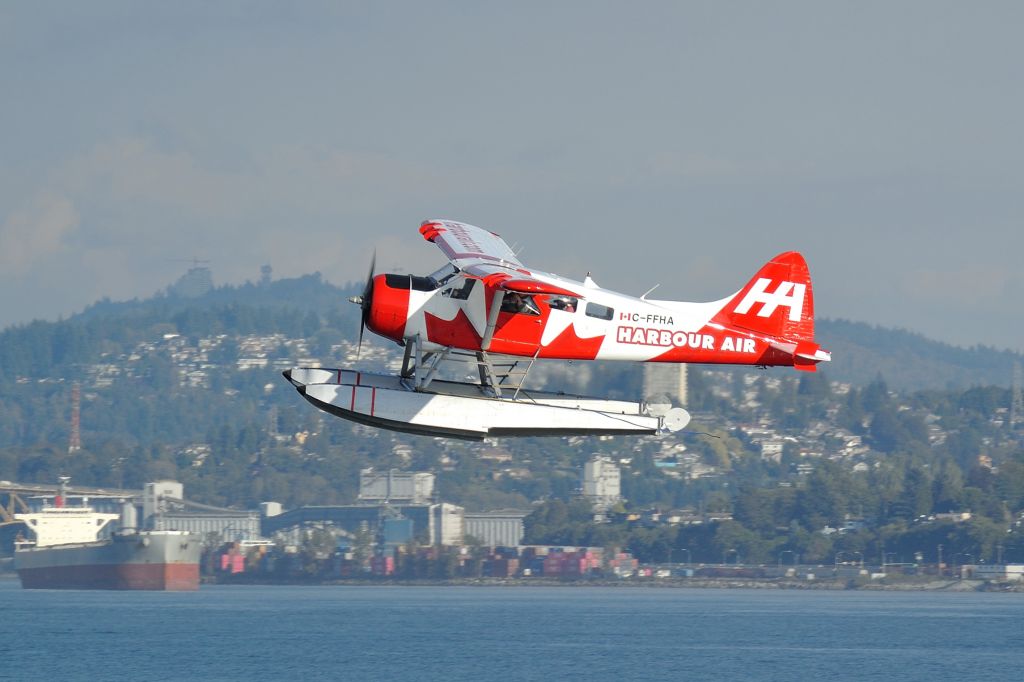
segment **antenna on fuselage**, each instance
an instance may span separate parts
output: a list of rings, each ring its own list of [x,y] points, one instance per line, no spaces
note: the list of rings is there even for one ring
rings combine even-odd
[[[646,297],[650,294],[660,286],[660,282],[659,284],[656,284],[640,297],[641,300],[646,300]]]

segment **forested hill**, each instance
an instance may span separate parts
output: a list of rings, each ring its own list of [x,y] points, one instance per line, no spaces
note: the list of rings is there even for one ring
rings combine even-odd
[[[309,338],[317,334],[330,338],[354,338],[358,328],[359,309],[346,300],[360,289],[360,284],[333,285],[316,274],[259,285],[221,286],[198,298],[183,298],[166,292],[148,299],[119,302],[102,300],[70,318],[54,322],[37,321],[0,331],[0,381],[24,377],[74,377],[76,365],[94,362],[165,333],[196,336],[282,333],[291,338]],[[844,320],[818,320],[818,341],[833,354],[834,361],[824,368],[829,378],[865,385],[882,374],[890,388],[901,390],[961,388],[977,385],[1010,386],[1013,362],[1021,356],[1004,350],[982,347],[962,348],[935,341],[909,331],[888,329]]]
[[[864,385],[881,373],[890,388],[900,390],[918,390],[926,388],[952,389],[983,385],[1010,386],[1014,361],[1021,361],[1021,355],[1010,351],[981,346],[963,348],[932,340],[914,332],[880,327],[858,322],[825,319],[817,321],[817,341],[832,353],[834,361],[824,369],[830,378]]]
[[[326,282],[319,272],[296,278],[280,279],[264,284],[254,284],[250,282],[238,286],[230,285],[216,287],[200,298],[188,298],[175,295],[171,292],[159,294],[149,299],[115,302],[105,299],[93,304],[71,319],[76,320],[108,319],[122,317],[137,317],[141,319],[152,319],[156,316],[162,316],[165,321],[174,315],[186,310],[213,309],[228,306],[243,306],[253,308],[293,308],[304,311],[317,311],[324,315],[342,308],[346,310],[353,307],[346,298],[358,293],[363,283],[339,286]]]
[[[126,352],[139,343],[149,342],[169,332],[196,337],[207,337],[219,335],[282,334],[290,338],[309,338],[319,333],[338,338],[352,338],[358,330],[359,309],[346,299],[359,291],[360,285],[336,286],[325,281],[317,273],[297,278],[278,280],[265,285],[219,286],[200,298],[187,298],[164,292],[148,299],[116,302],[103,299],[70,318],[54,322],[40,321],[9,327],[0,333],[0,382],[22,377],[44,378],[53,377],[76,378],[80,366]]]

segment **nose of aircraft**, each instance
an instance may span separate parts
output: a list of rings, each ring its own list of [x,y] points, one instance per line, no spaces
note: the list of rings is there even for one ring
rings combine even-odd
[[[377,334],[399,342],[403,337],[409,307],[410,289],[408,283],[408,276],[390,276],[381,274],[373,278],[368,297],[364,296],[362,303],[365,325]]]

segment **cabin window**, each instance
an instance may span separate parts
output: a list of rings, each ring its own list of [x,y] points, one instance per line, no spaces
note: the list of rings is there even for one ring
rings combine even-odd
[[[586,315],[592,317],[605,320],[611,320],[614,315],[614,309],[610,307],[591,302],[587,302],[585,311]]]
[[[573,313],[578,309],[578,299],[574,297],[564,296],[551,296],[548,302],[549,307],[555,310],[561,310],[566,312]]]

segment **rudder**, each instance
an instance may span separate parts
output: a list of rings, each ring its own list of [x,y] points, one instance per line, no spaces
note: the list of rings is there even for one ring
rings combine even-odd
[[[780,254],[769,260],[739,292],[733,296],[714,318],[716,322],[795,342],[814,342],[814,316],[813,295],[810,274],[805,260],[799,252],[791,251]]]

